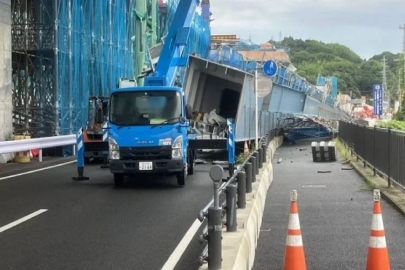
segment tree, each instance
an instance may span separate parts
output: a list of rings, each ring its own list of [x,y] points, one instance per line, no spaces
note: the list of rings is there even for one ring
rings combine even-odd
[[[287,48],[292,62],[297,68],[297,73],[301,76],[307,79],[310,83],[315,84],[319,74],[323,76],[336,76],[338,80],[339,93],[350,94],[351,92],[353,98],[359,98],[363,95],[372,98],[372,85],[382,83],[382,71],[383,69],[382,60],[385,55],[387,67],[387,90],[390,95],[392,101],[396,99],[398,95],[398,80],[396,74],[398,74],[398,68],[400,61],[393,60],[400,58],[401,54],[394,54],[390,52],[385,52],[374,56],[368,60],[364,60],[349,48],[343,45],[336,43],[327,44],[320,41],[296,39],[292,37],[286,37],[280,42],[270,41],[277,47]]]

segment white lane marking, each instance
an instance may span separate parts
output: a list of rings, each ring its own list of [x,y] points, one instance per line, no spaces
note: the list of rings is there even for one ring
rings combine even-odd
[[[5,180],[11,178],[19,177],[20,176],[34,173],[50,169],[55,168],[66,165],[71,164],[76,162],[76,160],[72,160],[74,161],[71,161],[55,165],[47,167],[26,172],[13,175],[11,175],[3,177],[0,178],[0,181]]]
[[[184,236],[175,249],[169,258],[164,265],[161,270],[173,270],[176,265],[180,259],[184,252],[198,230],[202,223],[197,219],[196,219]]]
[[[47,209],[41,209],[31,214],[19,219],[0,228],[0,233],[1,233],[9,229],[26,221],[47,211],[49,210]]]

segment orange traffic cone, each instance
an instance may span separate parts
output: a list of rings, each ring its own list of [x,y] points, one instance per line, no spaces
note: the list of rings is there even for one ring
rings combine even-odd
[[[283,270],[307,270],[303,244],[300,226],[299,220],[297,200],[297,190],[290,191],[290,198],[291,202],[287,236],[285,252]]]
[[[245,158],[249,157],[249,150],[248,145],[246,140],[245,139],[244,148],[244,156]]]
[[[390,266],[387,246],[386,241],[381,208],[380,201],[381,196],[380,194],[380,190],[376,189],[374,192],[374,202],[373,213],[370,236],[368,253],[367,264],[367,270],[390,270]]]

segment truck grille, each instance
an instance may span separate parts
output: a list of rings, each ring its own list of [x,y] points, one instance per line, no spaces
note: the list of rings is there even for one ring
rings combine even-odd
[[[120,150],[121,159],[124,160],[152,160],[171,159],[171,150],[172,150],[171,146],[159,146],[155,147],[121,147]]]

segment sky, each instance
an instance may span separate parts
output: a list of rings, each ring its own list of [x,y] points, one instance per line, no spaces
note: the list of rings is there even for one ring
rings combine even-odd
[[[210,0],[213,20],[211,24],[212,34],[236,34],[239,38],[246,39],[250,36],[253,42],[259,44],[267,41],[272,37],[277,41],[281,32],[283,37],[291,36],[295,38],[320,40],[326,43],[340,43],[349,47],[363,58],[367,59],[384,51],[389,51],[397,53],[402,51],[403,37],[403,31],[398,27],[405,24],[405,0],[291,0],[287,1],[275,0]]]

